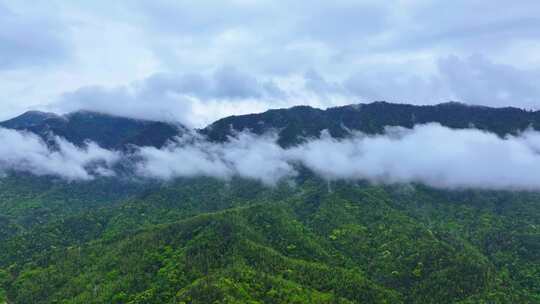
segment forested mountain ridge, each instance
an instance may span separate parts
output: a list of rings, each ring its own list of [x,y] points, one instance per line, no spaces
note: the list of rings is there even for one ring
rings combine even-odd
[[[540,131],[540,111],[530,111],[512,107],[498,108],[475,106],[452,102],[423,106],[382,102],[375,102],[366,104],[355,104],[323,110],[307,106],[298,106],[286,109],[269,110],[263,113],[226,117],[196,131],[215,141],[224,141],[236,132],[249,131],[259,135],[273,130],[279,133],[279,143],[285,146],[293,145],[306,138],[317,137],[326,129],[331,136],[338,138],[345,137],[352,131],[374,134],[382,133],[387,126],[396,126],[411,128],[417,124],[436,123],[454,129],[475,128],[487,131],[503,136],[520,132],[530,128]],[[186,132],[188,127],[177,124],[134,119],[87,111],[80,111],[60,116],[53,113],[30,111],[17,117],[0,123],[0,127],[21,130],[26,130],[46,138],[48,134],[57,135],[79,145],[86,140],[94,141],[105,148],[118,148],[128,144],[161,147],[169,140]]]
[[[540,112],[509,107],[503,108],[494,108],[482,106],[472,106],[455,102],[451,102],[434,105],[421,106],[405,104],[396,104],[384,102],[375,102],[367,104],[356,104],[323,110],[306,106],[299,106],[287,109],[270,110],[260,114],[253,114],[227,117],[219,120],[201,131],[213,140],[222,141],[235,131],[249,130],[257,134],[262,134],[271,130],[279,131],[279,143],[285,146],[293,145],[303,138],[318,137],[322,130],[327,130],[331,136],[339,138],[348,135],[352,130],[370,134],[382,133],[387,126],[399,126],[409,128],[419,124],[436,123],[453,129],[475,128],[495,133],[500,136],[515,134],[528,128],[540,130]]]
[[[38,135],[47,141],[51,134],[61,137],[77,145],[81,145],[86,141],[92,141],[107,149],[119,149],[129,145],[162,147],[166,142],[174,137],[182,134],[186,129],[182,125],[160,122],[134,119],[88,111],[80,111],[63,115],[34,111],[29,111],[17,117],[0,123],[0,127],[28,131]]]
[[[180,177],[164,181],[99,175],[90,180],[67,180],[49,175],[37,176],[30,173],[6,172],[0,178],[0,302],[15,303],[460,303],[540,303],[540,193],[535,191],[460,189],[437,189],[418,183],[375,184],[362,180],[328,180],[301,166],[297,175],[271,186],[250,178]],[[352,131],[374,134],[383,132],[386,126],[412,127],[416,124],[435,122],[454,129],[477,128],[504,136],[540,126],[540,113],[512,108],[489,108],[450,103],[433,106],[414,106],[379,102],[321,110],[305,107],[268,111],[264,113],[224,118],[197,132],[217,142],[227,141],[229,135],[248,130],[256,134],[277,130],[281,146],[293,146],[308,138],[320,136],[322,129],[337,138],[349,136]],[[89,139],[108,149],[120,149],[128,145],[159,147],[188,129],[176,125],[136,120],[89,112],[79,112],[65,116],[36,112],[30,112],[0,125],[7,128],[32,132],[46,138],[50,132],[78,145]]]
[[[330,193],[326,181],[309,178],[297,186],[281,185],[274,189],[246,180],[235,180],[229,183],[203,178],[181,180],[120,202],[71,213],[31,227],[3,240],[4,250],[0,258],[6,296],[14,303],[162,303],[166,302],[207,303],[334,303],[538,303],[539,281],[538,194],[484,191],[440,191],[419,185],[384,187],[344,182],[332,183]]]

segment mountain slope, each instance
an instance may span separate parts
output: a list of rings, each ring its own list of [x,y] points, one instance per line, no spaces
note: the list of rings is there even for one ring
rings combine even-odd
[[[107,149],[117,149],[124,148],[128,145],[149,146],[161,147],[169,140],[176,136],[180,135],[186,130],[185,127],[162,122],[139,120],[86,111],[75,112],[61,116],[55,114],[31,111],[10,120],[0,123],[0,127],[29,131],[38,135],[48,141],[50,134],[62,137],[71,142],[77,145],[81,145],[87,140],[94,142]]]
[[[43,124],[47,120],[53,121],[58,120],[62,120],[62,117],[56,114],[38,111],[28,111],[16,117],[3,122],[0,122],[0,126],[5,128],[16,129],[25,129]]]
[[[537,303],[540,289],[538,247],[540,198],[538,194],[494,191],[440,191],[419,185],[386,187],[341,182],[331,184],[333,192],[328,192],[326,182],[311,178],[293,189],[285,185],[272,189],[243,180],[226,183],[210,179],[186,179],[149,192],[115,206],[102,208],[63,219],[5,242],[7,251],[32,253],[0,260],[0,269],[9,269],[10,279],[3,285],[13,303],[64,301],[68,303],[159,303],[183,300],[190,303],[258,301],[264,303],[294,302],[299,303],[458,303]]]
[[[122,177],[97,177],[93,180],[73,182],[47,176],[13,173],[0,177],[0,303],[268,303],[540,303],[540,193],[531,191],[445,190],[418,184],[373,185],[365,181],[326,181],[304,168],[299,168],[300,175],[271,187],[254,180],[235,177],[227,180],[204,177],[179,178],[165,182]],[[371,134],[382,132],[385,126],[411,127],[417,123],[437,122],[452,128],[477,127],[503,136],[539,126],[538,113],[511,108],[496,109],[451,103],[434,106],[397,105],[382,102],[321,110],[305,107],[269,111],[265,113],[225,118],[200,131],[215,141],[222,141],[235,132],[249,129],[258,134],[278,129],[281,146],[293,145],[326,129],[335,137],[344,137],[354,130]],[[168,124],[134,120],[88,112],[79,112],[64,116],[30,111],[18,118],[0,124],[5,127],[33,132],[47,138],[50,132],[79,144],[88,138],[107,148],[122,149],[130,144],[159,146],[186,129]]]
[[[331,136],[339,138],[347,136],[352,131],[358,131],[369,134],[382,133],[387,126],[398,126],[411,128],[415,125],[435,122],[451,128],[460,129],[473,127],[495,133],[501,136],[509,134],[515,134],[530,127],[536,130],[540,130],[540,112],[535,112],[514,108],[493,108],[467,105],[453,102],[430,106],[420,106],[404,104],[395,104],[383,102],[375,102],[368,104],[359,104],[333,108],[323,110],[304,106],[300,106],[287,109],[271,110],[263,113],[228,117],[219,120],[201,131],[211,139],[217,141],[223,141],[235,132],[246,130],[259,134],[274,130],[279,132],[279,143],[283,146],[288,146],[296,144],[306,137],[319,137],[322,130],[328,130]]]
[[[460,129],[473,127],[503,136],[510,134],[515,134],[528,128],[540,130],[540,111],[528,111],[516,108],[494,108],[479,106],[471,106],[454,102],[425,106],[379,102],[365,104],[357,104],[323,110],[305,106],[299,106],[286,109],[270,110],[264,113],[225,117],[198,131],[214,141],[224,141],[234,133],[249,130],[257,135],[276,130],[279,134],[279,143],[283,146],[289,146],[301,142],[303,138],[317,137],[326,129],[333,137],[340,138],[349,135],[351,131],[359,131],[368,134],[382,133],[387,126],[399,126],[411,129],[414,125],[436,122],[451,128]],[[119,148],[130,145],[162,147],[167,141],[188,131],[185,127],[162,122],[139,120],[86,111],[75,112],[61,116],[51,113],[31,111],[12,119],[0,123],[0,127],[22,130],[27,130],[47,139],[49,134],[56,134],[80,146],[86,140],[94,141],[104,148]]]

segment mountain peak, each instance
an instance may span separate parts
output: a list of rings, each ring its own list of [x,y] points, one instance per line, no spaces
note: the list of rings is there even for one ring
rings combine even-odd
[[[28,111],[16,117],[6,121],[0,123],[1,127],[17,129],[22,129],[29,128],[41,124],[45,121],[51,119],[59,119],[63,116],[53,113],[33,110],[32,111]]]
[[[0,127],[29,131],[45,139],[51,134],[61,137],[77,145],[83,145],[87,141],[92,141],[105,148],[122,149],[129,145],[152,146],[160,147],[183,132],[185,128],[180,125],[175,125],[167,123],[147,120],[140,120],[98,112],[83,110],[61,115],[37,111],[29,111],[8,121],[0,122]]]
[[[130,118],[119,115],[111,114],[105,112],[90,110],[81,109],[76,111],[70,112],[66,114],[63,115],[67,117],[76,116],[88,116],[93,117],[91,116],[98,117],[115,117],[125,119],[130,119]]]

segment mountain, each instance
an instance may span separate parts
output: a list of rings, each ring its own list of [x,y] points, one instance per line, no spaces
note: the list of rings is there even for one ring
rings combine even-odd
[[[539,303],[539,235],[537,230],[540,198],[537,193],[493,191],[442,191],[418,185],[410,186],[385,187],[343,182],[332,183],[333,192],[327,191],[327,182],[311,179],[293,188],[285,185],[272,189],[247,180],[234,180],[228,183],[206,178],[180,180],[118,203],[68,215],[28,228],[4,241],[0,258],[0,281],[3,275],[5,294],[11,303],[251,303]]]
[[[345,137],[352,131],[358,131],[368,134],[382,133],[387,126],[398,126],[410,128],[417,124],[434,123],[439,123],[450,128],[460,129],[473,127],[495,133],[501,136],[517,133],[530,127],[536,130],[540,130],[540,112],[528,111],[512,107],[502,108],[494,108],[479,106],[472,106],[455,102],[424,106],[420,106],[405,104],[395,104],[384,102],[376,102],[368,104],[358,104],[332,108],[325,110],[318,109],[307,106],[299,106],[288,109],[271,110],[263,113],[222,118],[201,131],[211,139],[217,141],[223,141],[235,132],[246,130],[259,134],[274,130],[278,132],[279,142],[282,146],[289,146],[300,142],[303,138],[318,137],[322,130],[328,130],[331,135],[338,138]]]
[[[161,147],[170,139],[183,133],[187,129],[180,125],[154,121],[141,120],[122,117],[87,111],[82,111],[70,113],[62,116],[51,113],[47,113],[34,111],[30,111],[12,119],[0,123],[0,127],[21,130],[25,130],[36,134],[48,141],[50,134],[62,137],[71,142],[77,145],[82,145],[87,140],[94,142],[107,149],[117,149],[124,148],[129,145],[148,146]]]
[[[87,181],[71,181],[26,173],[8,173],[0,178],[0,303],[408,303],[540,303],[540,193],[535,191],[500,191],[476,189],[437,189],[417,183],[384,185],[360,180],[326,180],[300,167],[301,174],[292,180],[268,186],[256,180],[236,177],[225,180],[202,176],[178,178],[167,181],[131,179],[103,176]],[[453,128],[479,128],[504,136],[540,126],[539,113],[513,108],[491,108],[452,103],[429,106],[417,106],[377,102],[322,110],[304,106],[224,118],[199,131],[214,141],[224,141],[236,132],[250,130],[258,135],[276,129],[282,146],[292,146],[307,137],[317,137],[326,128],[334,137],[346,137],[354,130],[376,135],[387,126],[412,127],[416,124],[434,122]],[[119,117],[90,112],[77,112],[65,115],[29,112],[0,124],[2,127],[33,132],[45,138],[52,133],[78,144],[90,139],[107,148],[122,149],[130,144],[160,147],[169,139],[188,130],[182,126]]]
[[[6,121],[0,123],[0,127],[1,126],[5,128],[18,129],[22,129],[29,128],[33,126],[40,125],[45,121],[50,119],[51,120],[60,120],[63,118],[57,114],[38,111],[28,111],[16,117]]]
[[[371,134],[383,133],[386,126],[399,126],[411,129],[416,124],[437,123],[454,129],[475,128],[492,132],[501,136],[515,134],[528,128],[540,130],[540,111],[529,111],[512,107],[498,108],[475,106],[454,102],[423,106],[382,102],[374,102],[367,104],[357,104],[323,110],[306,106],[298,106],[286,109],[269,110],[263,113],[228,117],[221,119],[197,131],[214,141],[225,141],[236,132],[249,131],[259,135],[273,130],[279,133],[278,143],[284,146],[290,146],[298,143],[307,138],[319,137],[323,130],[327,130],[332,137],[341,138],[350,135],[351,130]],[[167,141],[186,132],[187,128],[181,125],[161,122],[134,119],[87,111],[74,112],[64,115],[34,111],[30,111],[12,119],[0,123],[0,127],[29,131],[39,135],[46,140],[49,134],[60,136],[75,144],[80,145],[89,140],[97,143],[104,148],[118,148],[130,145],[162,147]]]

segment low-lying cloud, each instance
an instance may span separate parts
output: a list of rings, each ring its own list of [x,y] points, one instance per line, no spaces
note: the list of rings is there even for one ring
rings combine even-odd
[[[387,128],[385,134],[370,136],[358,132],[345,139],[336,139],[323,132],[320,138],[310,139],[294,147],[285,149],[277,144],[277,135],[271,134],[260,136],[245,132],[237,134],[225,143],[210,142],[201,136],[192,134],[178,138],[162,149],[151,147],[138,147],[130,158],[134,163],[134,174],[139,177],[163,180],[169,180],[180,177],[208,176],[226,180],[234,176],[259,180],[268,185],[274,185],[282,180],[293,178],[298,174],[297,167],[302,165],[328,180],[367,180],[379,183],[421,183],[440,188],[522,189],[540,190],[540,132],[528,130],[518,135],[501,138],[494,134],[475,129],[454,130],[435,124],[426,124],[410,129],[395,127]],[[113,164],[124,158],[117,152],[105,150],[90,142],[81,149],[59,138],[55,139],[57,149],[52,150],[36,136],[11,130],[0,129],[0,141],[10,143],[0,148],[0,171],[8,169],[28,171],[40,175],[55,175],[70,179],[87,180],[99,175],[111,175]]]
[[[453,130],[437,124],[419,125],[413,129],[389,128],[386,135],[368,137],[360,135],[347,140],[337,140],[327,136],[317,140],[311,141],[290,151],[291,157],[317,173],[329,179],[366,179],[377,182],[388,183],[402,183],[417,182],[445,188],[540,189],[540,133],[533,131],[527,131],[518,136],[509,136],[503,139],[494,134],[475,129]]]
[[[288,151],[280,147],[276,142],[278,136],[272,135],[258,136],[248,133],[241,133],[224,143],[211,143],[199,137],[191,138],[179,138],[178,141],[161,150],[153,147],[145,147],[140,149],[138,153],[142,160],[137,167],[137,174],[148,177],[168,179],[176,177],[187,177],[199,175],[213,176],[220,178],[229,178],[236,175],[241,177],[257,179],[267,184],[275,184],[282,178],[294,176],[295,172],[288,158]]]
[[[274,184],[280,180],[297,175],[294,164],[304,166],[327,179],[368,180],[381,183],[404,183],[417,182],[443,188],[529,189],[540,189],[540,133],[530,130],[519,135],[501,138],[494,134],[475,129],[455,130],[436,124],[417,125],[414,129],[388,128],[384,135],[370,136],[355,134],[345,139],[336,139],[324,134],[318,139],[314,139],[292,148],[284,149],[276,143],[276,136],[257,137],[251,134],[243,133],[223,144],[209,143],[201,139],[189,144],[181,140],[161,150],[154,148],[142,148],[140,152],[143,162],[138,165],[138,173],[150,177],[168,179],[181,176],[205,175],[226,178],[236,175],[259,180],[267,184]]]
[[[36,135],[29,133],[1,128],[0,129],[0,174],[4,174],[9,171],[18,171],[29,172],[39,176],[46,175],[60,176],[68,180],[88,180],[92,179],[96,176],[109,176],[115,174],[111,168],[114,163],[118,161],[120,157],[119,153],[101,148],[97,144],[89,142],[83,147],[78,147],[71,143],[59,137],[52,137],[51,141],[54,145],[49,145]]]

